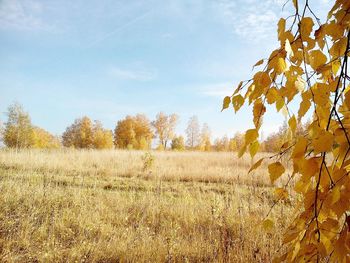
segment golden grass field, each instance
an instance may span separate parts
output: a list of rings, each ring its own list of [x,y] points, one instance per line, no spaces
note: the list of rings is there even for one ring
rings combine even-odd
[[[248,175],[248,170],[251,164],[249,156],[239,160],[234,153],[170,152],[152,152],[154,163],[149,169],[144,169],[144,160],[145,152],[112,150],[108,151],[93,151],[63,150],[51,151],[29,150],[22,151],[0,150],[0,262],[269,262],[280,247],[282,232],[290,220],[294,204],[293,200],[284,201],[273,208],[272,214],[276,223],[273,230],[269,234],[262,230],[261,223],[274,202],[275,198],[264,167]]]

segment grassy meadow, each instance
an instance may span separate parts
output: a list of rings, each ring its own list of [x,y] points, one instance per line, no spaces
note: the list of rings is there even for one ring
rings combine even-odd
[[[153,162],[147,159],[146,152],[111,150],[106,151],[86,150],[63,150],[51,151],[29,150],[22,151],[0,150],[0,262],[270,262],[280,246],[282,230],[286,227],[293,211],[294,201],[290,199],[274,206],[272,214],[276,222],[271,232],[262,231],[261,222],[276,200],[266,172],[263,167],[247,175],[251,162],[249,156],[239,160],[234,153],[172,152],[151,152]]]

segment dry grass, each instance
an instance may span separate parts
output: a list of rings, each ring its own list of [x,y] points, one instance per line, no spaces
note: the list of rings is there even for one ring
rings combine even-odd
[[[129,151],[26,151],[17,153],[3,150],[0,154],[0,257],[2,262],[269,262],[280,245],[281,230],[286,226],[293,203],[289,201],[275,207],[273,211],[277,223],[273,232],[269,234],[261,230],[261,220],[274,202],[273,191],[269,184],[264,170],[258,170],[255,174],[246,175],[251,163],[248,157],[242,160],[237,159],[233,153],[206,153],[188,152],[184,153],[164,152],[153,152],[155,159],[154,167],[144,172],[142,156],[145,152]]]

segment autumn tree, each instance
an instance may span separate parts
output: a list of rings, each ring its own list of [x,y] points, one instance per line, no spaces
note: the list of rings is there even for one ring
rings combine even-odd
[[[287,139],[288,141],[288,133],[289,131],[287,122],[284,122],[282,126],[280,127],[278,131],[271,134],[264,140],[263,144],[264,145],[260,147],[265,149],[264,150],[264,151],[269,152],[278,152],[281,148],[283,144]]]
[[[83,148],[93,148],[93,125],[91,119],[85,116],[84,117],[76,119],[72,125],[68,127],[67,128],[65,132],[63,133],[62,138],[63,145],[66,147]]]
[[[295,12],[286,19],[281,18],[278,23],[278,32],[279,47],[265,60],[258,61],[255,66],[265,65],[260,71],[256,72],[252,79],[240,83],[232,95],[225,98],[223,108],[227,108],[231,103],[236,112],[246,101],[253,106],[253,128],[246,131],[244,144],[238,155],[242,156],[247,150],[253,158],[260,147],[258,139],[267,104],[273,105],[288,118],[289,135],[277,154],[259,160],[251,167],[250,172],[260,166],[262,162],[269,162],[268,169],[272,185],[282,176],[289,177],[286,184],[276,189],[276,200],[282,200],[288,197],[289,192],[287,188],[292,180],[294,184],[294,192],[300,201],[296,206],[295,217],[285,233],[283,243],[286,249],[275,261],[302,262],[349,262],[350,244],[350,180],[349,176],[350,156],[350,142],[349,135],[350,111],[349,72],[348,65],[350,34],[350,0],[336,0],[323,24],[317,16],[308,2],[292,0]],[[307,115],[312,115],[312,119],[306,130],[308,134],[296,135],[297,124]],[[289,153],[291,165],[289,169],[282,164],[279,158]],[[271,227],[274,220],[268,215],[262,226]],[[293,112],[293,106],[299,98],[301,102],[297,112]]]
[[[60,147],[61,145],[60,141],[58,137],[53,135],[47,131],[39,127],[33,127],[33,143],[31,147],[35,148],[44,149],[56,149]]]
[[[134,128],[135,132],[135,136],[137,143],[136,149],[145,150],[150,149],[152,139],[154,136],[152,129],[152,126],[150,120],[143,114],[137,114],[135,117],[135,123]]]
[[[228,145],[229,151],[238,151],[244,144],[244,134],[240,133],[241,132],[236,132],[234,135],[234,137],[229,139],[229,147]]]
[[[155,131],[155,135],[158,137],[160,146],[164,149],[166,149],[169,141],[173,139],[175,134],[175,130],[179,117],[175,114],[167,115],[162,112],[161,112],[157,114],[156,118],[152,123],[153,128],[154,127]]]
[[[185,146],[184,139],[182,136],[175,136],[172,140],[171,144],[171,148],[172,150],[181,151],[185,150]]]
[[[125,149],[126,148],[133,148],[136,143],[134,127],[134,122],[133,117],[129,116],[128,115],[125,119],[118,121],[114,131],[114,143],[117,148]]]
[[[285,121],[282,126],[277,130],[279,131],[270,134],[263,142],[260,147],[262,151],[269,152],[279,152],[279,151],[283,146],[286,141],[288,141],[291,132],[288,128],[288,123]],[[308,135],[307,128],[310,124],[309,120],[305,124],[301,123],[302,122],[297,123],[297,127],[295,133],[296,136],[302,136],[307,137]]]
[[[206,123],[205,122],[202,126],[202,128],[200,134],[200,150],[203,151],[210,151],[211,149],[211,132],[208,124]]]
[[[3,139],[4,143],[7,147],[19,149],[20,148],[27,148],[31,147],[34,143],[34,137],[33,128],[30,117],[28,113],[24,111],[23,107],[18,103],[14,103],[8,107],[6,115],[8,119],[4,126],[3,133]]]
[[[186,130],[187,139],[186,142],[187,146],[191,149],[194,149],[199,146],[200,140],[200,131],[198,117],[194,115],[189,119],[188,124]]]
[[[221,138],[219,138],[215,139],[214,144],[214,149],[217,151],[229,151],[230,143],[230,141],[227,135],[226,135]]]
[[[114,143],[117,148],[127,149],[143,149],[141,150],[149,149],[151,145],[151,141],[153,137],[153,133],[151,127],[151,123],[145,115],[139,114],[135,116],[128,116],[124,119],[119,121],[116,126],[114,134]]]
[[[107,149],[112,148],[113,144],[113,139],[112,132],[108,130],[104,129],[99,121],[92,122],[90,118],[84,116],[84,117],[76,119],[73,124],[66,128],[66,130],[62,136],[62,142],[65,147],[70,147],[82,149]]]
[[[96,120],[94,123],[93,128],[93,147],[96,149],[112,149],[113,147],[113,134],[111,130],[105,129],[103,127],[101,122]]]

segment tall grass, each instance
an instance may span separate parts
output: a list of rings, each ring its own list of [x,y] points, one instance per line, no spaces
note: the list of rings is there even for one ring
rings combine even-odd
[[[276,222],[274,231],[268,234],[261,230],[261,221],[274,203],[273,190],[269,184],[264,170],[259,170],[250,176],[246,175],[251,163],[250,158],[238,159],[231,153],[167,152],[152,152],[155,163],[145,171],[144,166],[144,151],[37,151],[30,150],[17,153],[8,150],[0,151],[0,257],[2,262],[265,262],[269,262],[280,245],[281,230],[285,227],[291,214],[293,200],[275,206],[273,211]]]

